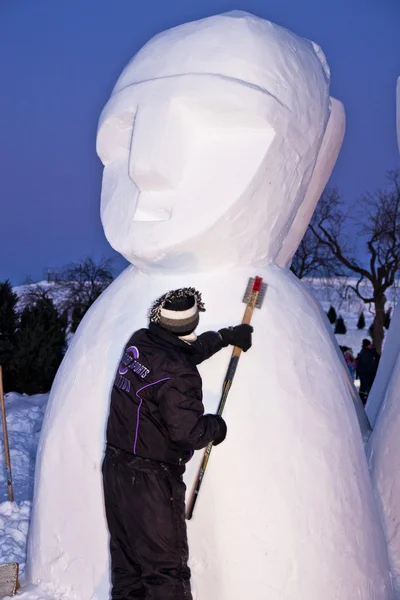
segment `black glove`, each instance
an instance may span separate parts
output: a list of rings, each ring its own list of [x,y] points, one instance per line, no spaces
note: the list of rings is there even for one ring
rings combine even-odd
[[[252,337],[253,327],[247,324],[242,324],[237,326],[223,329],[222,328],[219,332],[222,338],[224,347],[230,345],[236,346],[240,348],[245,352],[251,347],[252,343]]]
[[[225,422],[221,416],[217,415],[214,416],[218,419],[219,429],[219,431],[217,436],[213,441],[213,445],[216,446],[224,441],[226,437],[227,433],[227,426]]]

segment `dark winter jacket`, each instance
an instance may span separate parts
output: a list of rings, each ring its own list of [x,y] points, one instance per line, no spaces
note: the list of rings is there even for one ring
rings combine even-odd
[[[107,428],[107,440],[108,444],[141,457],[172,464],[182,465],[190,459],[194,450],[206,447],[208,443],[222,435],[226,429],[224,421],[216,415],[204,415],[204,407],[202,401],[202,381],[196,365],[213,355],[223,347],[223,340],[218,332],[208,332],[200,335],[194,343],[188,344],[169,332],[154,324],[150,324],[149,329],[142,329],[134,333],[127,344],[118,369],[112,390],[110,409]]]
[[[371,347],[364,347],[360,352],[357,357],[357,373],[360,380],[360,384],[361,388],[369,390],[371,388],[375,378],[379,362],[379,356],[375,349]]]

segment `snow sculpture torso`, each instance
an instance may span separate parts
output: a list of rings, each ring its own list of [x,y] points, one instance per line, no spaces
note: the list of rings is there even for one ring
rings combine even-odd
[[[329,98],[329,70],[320,48],[266,21],[244,13],[232,13],[190,23],[158,35],[145,46],[124,70],[100,119],[97,150],[105,166],[102,191],[102,220],[109,243],[132,263],[92,307],[80,327],[57,375],[46,415],[38,456],[34,510],[29,551],[30,579],[54,594],[83,600],[108,598],[108,552],[100,473],[110,389],[122,348],[132,331],[145,325],[150,302],[169,289],[191,284],[201,290],[208,309],[201,321],[202,330],[240,322],[243,310],[241,298],[249,276],[261,275],[269,285],[263,308],[254,315],[254,347],[241,360],[226,409],[228,440],[214,451],[193,520],[188,525],[194,596],[197,600],[318,600],[391,599],[386,549],[374,501],[346,367],[338,356],[327,321],[316,303],[286,267],[296,249],[336,159],[345,129],[341,104]],[[207,410],[215,410],[229,358],[228,348],[201,366]],[[187,469],[187,484],[192,482],[196,459]]]
[[[371,471],[388,545],[390,563],[393,575],[396,593],[400,598],[400,488],[399,475],[400,453],[400,413],[399,409],[400,399],[400,304],[396,305],[377,374],[366,408],[372,423],[375,427],[368,444],[367,448]],[[397,132],[400,151],[400,77],[397,84]]]

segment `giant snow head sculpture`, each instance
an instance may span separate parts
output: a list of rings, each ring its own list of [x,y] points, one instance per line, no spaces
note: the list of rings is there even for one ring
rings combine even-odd
[[[310,210],[303,209],[303,218],[298,217],[302,204],[316,204],[315,193],[307,201],[307,193],[330,117],[332,104],[329,94],[329,70],[322,51],[313,43],[267,21],[242,12],[233,12],[186,24],[157,35],[142,48],[123,71],[100,118],[97,149],[104,166],[101,213],[105,233],[111,245],[131,262],[141,268],[196,270],[222,266],[276,263],[286,265],[307,227]],[[343,127],[339,127],[339,142],[333,152],[330,144],[324,160],[324,182],[329,175],[340,147]]]

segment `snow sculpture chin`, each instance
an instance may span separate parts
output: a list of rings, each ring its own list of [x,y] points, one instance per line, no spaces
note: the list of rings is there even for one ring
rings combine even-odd
[[[399,409],[400,399],[400,304],[398,303],[395,309],[388,333],[378,371],[366,408],[372,422],[375,426],[368,444],[368,452],[369,460],[389,550],[389,557],[395,585],[395,590],[400,598],[400,487],[398,474],[400,461],[400,413]],[[400,151],[400,77],[397,84],[397,135]]]
[[[121,350],[132,331],[146,325],[148,308],[155,297],[174,287],[191,284],[202,291],[208,308],[201,321],[202,330],[239,322],[243,312],[241,297],[249,276],[261,275],[269,285],[263,308],[254,316],[255,336],[253,348],[241,361],[226,409],[228,440],[214,451],[193,520],[188,525],[194,596],[197,600],[316,600],[391,599],[386,548],[374,501],[354,405],[355,394],[324,314],[287,267],[304,233],[316,203],[336,160],[344,133],[343,105],[329,97],[329,68],[318,46],[266,21],[245,13],[230,13],[183,25],[155,37],[133,58],[120,77],[100,119],[97,148],[104,165],[101,207],[102,220],[109,243],[133,264],[109,288],[86,315],[59,370],[49,401],[38,455],[34,509],[29,548],[30,579],[59,597],[106,600],[108,592],[108,537],[104,517],[100,472],[110,391]],[[216,408],[230,352],[227,348],[201,367],[206,407],[210,412]],[[196,467],[196,457],[188,467],[187,482],[190,487]]]

